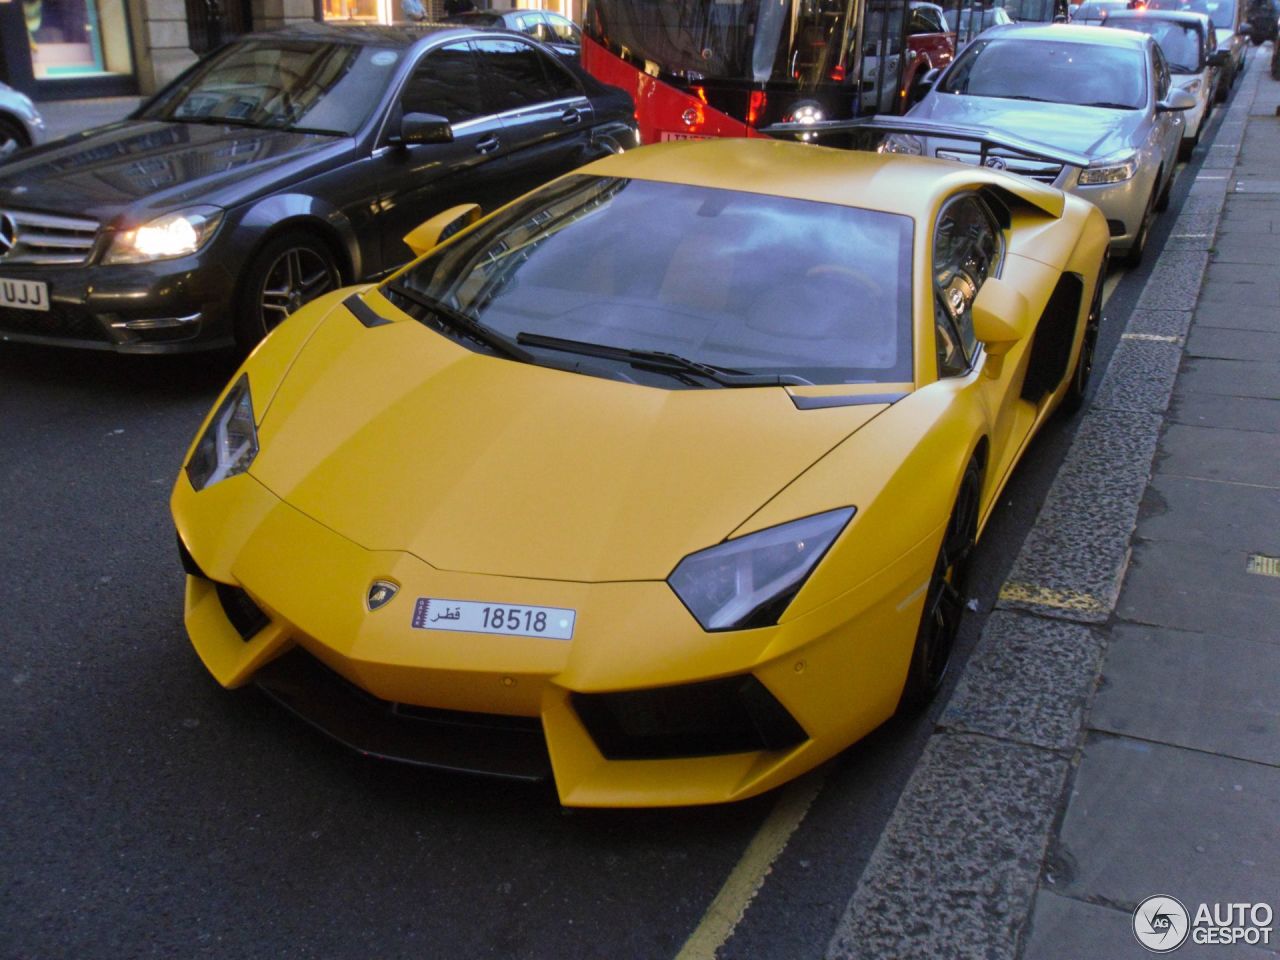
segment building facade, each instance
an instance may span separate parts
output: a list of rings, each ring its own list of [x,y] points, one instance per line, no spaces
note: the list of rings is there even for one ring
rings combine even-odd
[[[358,24],[406,22],[399,0],[0,0],[0,80],[40,100],[151,94],[170,81],[204,53],[242,34],[308,20]],[[582,0],[477,0],[476,6],[500,9],[512,7],[549,9],[577,20]],[[444,0],[423,0],[429,15],[443,15]]]

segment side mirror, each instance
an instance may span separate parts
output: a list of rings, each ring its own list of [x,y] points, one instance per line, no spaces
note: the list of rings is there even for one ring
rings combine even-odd
[[[454,206],[437,214],[421,224],[404,236],[403,240],[416,257],[420,257],[451,236],[478,220],[482,215],[481,207],[473,202]]]
[[[1216,50],[1209,55],[1206,62],[1210,67],[1220,68],[1225,66],[1228,60],[1226,52]]]
[[[933,87],[941,73],[941,68],[931,68],[916,79],[910,91],[909,102],[913,105],[923,99]]]
[[[1030,334],[1034,325],[1028,301],[1014,286],[992,276],[984,282],[972,304],[972,318],[976,338],[983,343],[989,356],[998,360],[1018,342]],[[998,363],[991,373],[999,375]]]
[[[1196,97],[1183,89],[1178,88],[1170,91],[1165,100],[1157,103],[1156,108],[1157,112],[1174,112],[1192,109],[1196,106]]]
[[[448,143],[453,141],[454,137],[451,125],[445,118],[437,115],[424,113],[408,113],[402,118],[398,137],[393,137],[391,142],[402,145]]]
[[[1253,32],[1251,24],[1245,22],[1240,25],[1237,31],[1239,35],[1245,38],[1250,38]]]

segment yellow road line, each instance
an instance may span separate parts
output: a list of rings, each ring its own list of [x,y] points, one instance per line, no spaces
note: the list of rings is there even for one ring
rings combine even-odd
[[[1100,599],[1089,594],[1070,590],[1062,590],[1034,585],[1006,582],[1001,589],[999,596],[1000,600],[1023,603],[1072,611],[1092,613],[1102,613],[1109,611],[1109,606]]]
[[[752,839],[743,855],[724,883],[696,928],[676,956],[676,960],[713,960],[717,950],[727,942],[761,887],[773,864],[805,817],[825,780],[826,768],[822,767],[782,788],[772,810]]]

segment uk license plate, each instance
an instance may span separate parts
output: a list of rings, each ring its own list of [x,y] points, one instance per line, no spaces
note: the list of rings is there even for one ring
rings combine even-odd
[[[702,140],[711,139],[710,137],[703,135],[682,132],[666,131],[661,131],[659,137],[660,142],[692,140]]]
[[[40,311],[49,311],[48,285],[46,282],[0,278],[0,307],[4,307]]]
[[[411,626],[418,629],[476,633],[516,635],[561,640],[571,640],[577,613],[572,609],[420,597],[415,605]]]

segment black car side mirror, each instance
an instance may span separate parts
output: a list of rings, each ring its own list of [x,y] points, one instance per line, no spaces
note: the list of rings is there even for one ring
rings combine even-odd
[[[1226,51],[1215,51],[1207,57],[1207,65],[1217,68],[1225,67],[1228,57]]]
[[[1238,28],[1237,33],[1244,38],[1249,38],[1252,34],[1252,26],[1248,23],[1242,23]]]
[[[412,112],[403,116],[398,137],[392,136],[390,143],[405,145],[445,143],[453,142],[454,136],[451,124],[443,117],[432,114]]]

